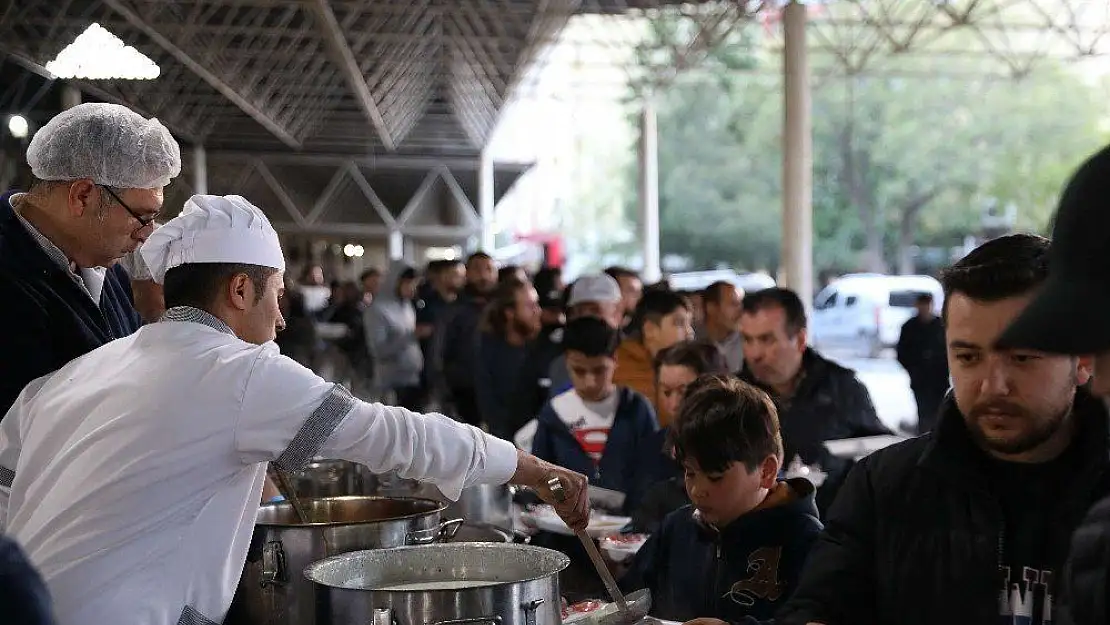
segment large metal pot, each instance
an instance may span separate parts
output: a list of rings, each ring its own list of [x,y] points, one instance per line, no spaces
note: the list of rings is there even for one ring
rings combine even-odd
[[[304,574],[317,588],[318,609],[316,619],[318,625],[547,625],[561,625],[561,612],[558,574],[569,565],[569,557],[556,551],[524,545],[485,543],[456,543],[355,552],[326,559],[308,566]]]
[[[310,463],[302,470],[292,475],[293,486],[299,498],[319,498],[368,495],[378,495],[375,491],[376,477],[368,468],[360,464],[343,460],[334,460],[318,459]]]
[[[256,521],[255,535],[232,611],[236,625],[313,625],[314,587],[302,575],[303,569],[313,562],[334,555],[361,550],[431,543],[452,537],[462,520],[440,521],[445,507],[442,502],[426,499],[396,499],[373,497],[337,497],[302,501],[312,524],[300,524],[291,505],[286,502],[261,506]]]
[[[498,485],[485,484],[474,486],[464,489],[458,502],[448,503],[447,515],[489,524],[503,528],[513,528],[513,496],[515,487],[505,484]]]
[[[434,485],[400,477],[394,474],[374,475],[363,465],[343,460],[316,460],[294,476],[296,493],[302,497],[333,497],[353,495],[368,495],[388,497],[413,497],[439,500],[447,504],[446,518],[461,518],[469,522],[484,523],[507,529],[513,528],[512,499],[514,490],[508,485],[477,485],[464,489],[458,502],[452,502],[445,496]]]

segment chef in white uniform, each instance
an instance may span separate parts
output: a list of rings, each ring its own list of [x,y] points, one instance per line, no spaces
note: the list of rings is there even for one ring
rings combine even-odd
[[[167,310],[161,321],[108,344],[27,385],[0,425],[0,528],[20,542],[52,591],[59,625],[160,625],[221,623],[230,605],[249,545],[268,461],[294,471],[316,456],[352,460],[381,473],[396,470],[401,476],[434,482],[448,497],[457,498],[464,487],[477,484],[513,482],[531,487],[550,501],[547,479],[558,476],[569,486],[571,498],[557,509],[571,527],[585,527],[589,514],[584,477],[517,451],[514,445],[440,415],[419,415],[400,408],[364,403],[278,352],[271,340],[284,323],[278,310],[285,264],[276,233],[260,210],[239,196],[197,196],[188,200],[182,213],[153,233],[140,251],[155,280],[163,285]]]

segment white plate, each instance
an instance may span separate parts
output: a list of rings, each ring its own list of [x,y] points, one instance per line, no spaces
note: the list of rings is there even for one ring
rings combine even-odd
[[[642,539],[631,542],[622,542],[610,540],[608,536],[600,540],[600,548],[615,562],[620,563],[629,559],[637,553],[647,541],[649,537],[647,535],[643,535]]]
[[[525,511],[522,516],[525,522],[532,525],[538,529],[558,534],[573,536],[573,532],[562,520],[550,506],[538,506],[533,510]],[[617,532],[631,521],[631,517],[617,516],[597,512],[593,512],[588,526],[586,530],[591,537],[598,538]]]
[[[858,460],[878,450],[908,439],[910,437],[897,435],[880,435],[873,436],[843,439],[825,441],[824,446],[834,456]]]

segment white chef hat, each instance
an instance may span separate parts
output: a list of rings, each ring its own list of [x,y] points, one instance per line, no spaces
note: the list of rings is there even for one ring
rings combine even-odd
[[[34,134],[27,149],[26,159],[36,178],[49,181],[88,178],[99,184],[122,189],[164,187],[181,172],[180,147],[169,131],[156,118],[147,119],[123,106],[104,103],[86,103],[71,108],[57,115]]]
[[[183,264],[217,263],[246,264],[285,270],[285,263],[277,234],[262,211],[240,196],[194,195],[187,201],[181,214],[155,230],[139,250],[155,282],[162,284],[167,271]]]

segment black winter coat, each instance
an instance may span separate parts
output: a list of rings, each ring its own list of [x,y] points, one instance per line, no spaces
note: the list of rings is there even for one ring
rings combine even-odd
[[[52,615],[50,597],[42,578],[32,566],[17,544],[9,538],[0,535],[0,621],[6,625],[53,625],[55,621]]]
[[[0,325],[5,329],[0,334],[0,419],[6,413],[26,384],[35,379],[58,369],[70,361],[114,339],[130,335],[141,326],[141,320],[134,308],[129,279],[124,269],[117,264],[109,269],[105,277],[99,307],[64,269],[51,259],[21,223],[10,206],[10,194],[0,196],[0,302]]]
[[[978,625],[1000,622],[1000,598],[1003,588],[1001,569],[1013,541],[1031,538],[1007,536],[1004,508],[988,477],[986,454],[976,447],[952,398],[947,399],[938,430],[879,451],[861,460],[851,473],[825,520],[825,529],[812,550],[798,590],[777,617],[778,625],[801,625],[815,621],[831,625]],[[1049,529],[1037,543],[1043,551],[1046,570],[1063,571],[1071,535],[1092,503],[1107,491],[1110,442],[1107,413],[1102,403],[1080,388],[1073,406],[1078,428],[1071,453],[1076,465],[1059,483],[1051,509],[1040,511]],[[1066,608],[1057,595],[1052,611],[1056,623]],[[1049,579],[1049,593],[1053,592],[1054,580]]]
[[[852,371],[823,357],[814,350],[808,348],[802,359],[803,377],[788,404],[773,395],[773,391],[759,383],[748,368],[736,375],[741,379],[762,388],[774,399],[779,409],[780,426],[784,445],[784,459],[788,465],[797,454],[807,464],[818,464],[829,475],[817,494],[817,507],[824,516],[852,464],[849,460],[833,456],[824,446],[824,441],[889,434],[890,430],[879,420],[867,389]]]
[[[1107,604],[1110,599],[1110,496],[1096,503],[1073,536],[1071,547],[1071,559],[1065,571],[1066,598],[1068,602],[1067,618],[1056,621],[1065,625],[1101,625],[1110,622],[1110,611]]]

